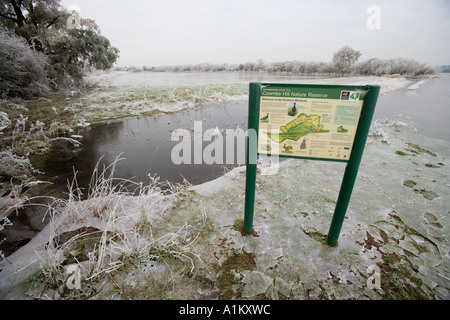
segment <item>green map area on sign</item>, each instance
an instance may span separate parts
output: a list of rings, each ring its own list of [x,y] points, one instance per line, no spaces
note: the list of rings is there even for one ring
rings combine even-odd
[[[268,133],[268,135],[272,140],[276,142],[281,143],[286,140],[290,140],[297,141],[301,138],[309,134],[314,133],[326,133],[330,130],[324,130],[323,124],[320,124],[321,117],[317,115],[307,115],[302,113],[299,117],[285,125],[280,128],[281,133]]]

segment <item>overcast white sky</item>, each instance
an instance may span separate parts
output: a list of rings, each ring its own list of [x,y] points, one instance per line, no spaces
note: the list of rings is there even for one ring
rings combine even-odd
[[[292,60],[309,61],[331,61],[333,53],[346,44],[362,53],[361,61],[376,57],[385,59],[399,57],[407,57],[433,65],[450,64],[450,0],[444,0],[280,0],[61,0],[64,7],[79,6],[82,17],[96,20],[104,35],[120,50],[119,66],[156,66],[207,62],[214,63],[241,63],[249,61],[255,62],[261,58],[268,62]],[[367,20],[374,16],[366,11],[371,4],[380,8],[380,29],[369,30]]]

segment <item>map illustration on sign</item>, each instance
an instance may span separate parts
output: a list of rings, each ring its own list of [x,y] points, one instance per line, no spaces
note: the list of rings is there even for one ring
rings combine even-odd
[[[282,142],[286,140],[298,141],[301,138],[311,133],[325,133],[330,131],[324,130],[324,125],[319,123],[321,118],[319,115],[307,115],[302,113],[299,117],[291,122],[280,128],[281,132],[276,134],[268,133],[269,137],[276,142]]]
[[[363,97],[362,92],[345,90],[337,88],[329,89],[321,89],[313,87],[268,87],[262,89],[260,108],[258,154],[277,154],[282,156],[343,161],[349,160],[363,104]]]

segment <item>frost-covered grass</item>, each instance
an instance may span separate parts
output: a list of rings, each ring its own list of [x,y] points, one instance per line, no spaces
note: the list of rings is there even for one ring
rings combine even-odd
[[[191,222],[186,222],[176,226],[161,227],[159,220],[171,219],[166,213],[172,213],[185,196],[188,185],[174,185],[159,182],[158,178],[149,176],[149,184],[145,186],[126,180],[114,179],[114,173],[117,160],[108,167],[95,169],[87,196],[87,200],[81,202],[82,192],[77,186],[76,175],[68,187],[68,199],[53,199],[46,212],[51,218],[48,227],[40,234],[44,236],[44,243],[36,249],[36,257],[30,257],[35,271],[38,265],[40,270],[31,278],[31,292],[41,298],[84,299],[95,297],[120,269],[130,270],[141,263],[158,263],[163,267],[169,268],[168,272],[173,272],[172,268],[181,269],[185,272],[193,272],[196,261],[201,261],[199,254],[191,251],[191,246],[208,226],[208,220],[204,212],[200,212],[199,216]],[[73,268],[80,272],[80,278],[83,284],[79,290],[68,290],[67,272]],[[10,263],[13,257],[5,262]]]
[[[235,100],[246,100],[248,96],[248,83],[231,83],[229,84],[208,84],[173,86],[139,87],[134,86],[117,88],[103,88],[91,91],[77,102],[71,103],[70,110],[82,110],[84,119],[89,122],[96,122],[143,115],[149,115],[162,112],[169,113],[187,109],[198,108],[206,104],[215,104]],[[402,89],[411,84],[411,80],[401,77],[347,77],[327,79],[302,79],[301,83],[322,84],[353,84],[357,85],[366,84],[381,85],[383,94]],[[294,77],[287,82],[297,83],[300,81]]]
[[[0,174],[3,178],[10,179],[14,177],[19,177],[26,176],[32,174],[36,172],[29,160],[23,157],[19,157],[15,154],[9,149],[0,152]]]
[[[149,115],[162,112],[169,113],[175,112],[186,109],[196,108],[200,107],[206,103],[220,103],[235,99],[239,99],[244,100],[248,91],[247,85],[237,84],[211,85],[198,85],[167,87],[128,87],[103,91],[99,93],[95,93],[86,97],[90,104],[83,109],[85,117],[91,121],[102,121],[120,118],[131,117],[142,115]]]

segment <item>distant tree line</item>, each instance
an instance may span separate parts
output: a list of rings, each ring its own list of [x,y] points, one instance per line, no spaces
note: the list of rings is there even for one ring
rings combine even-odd
[[[379,76],[397,74],[404,76],[420,76],[434,74],[435,70],[426,64],[418,62],[412,59],[402,58],[398,58],[386,60],[375,58],[361,62],[357,62],[362,54],[346,45],[333,54],[333,60],[330,62],[323,62],[311,61],[307,62],[297,61],[273,62],[266,62],[261,59],[256,62],[250,62],[239,64],[213,64],[207,63],[169,66],[147,67],[143,66],[140,70],[131,66],[131,71],[138,70],[158,72],[257,72],[280,73],[303,75],[368,75]],[[130,70],[130,68],[122,68],[121,70]]]
[[[353,66],[351,71],[353,74],[382,76],[385,75],[399,74],[403,76],[415,76],[430,75],[435,73],[435,70],[431,67],[423,63],[418,62],[412,59],[404,58],[398,58],[386,60],[376,59],[378,58],[373,58],[366,61],[358,63]]]
[[[80,85],[85,71],[90,69],[109,70],[118,58],[118,49],[112,46],[107,38],[101,35],[100,31],[94,20],[81,18],[76,11],[70,12],[60,5],[60,0],[0,0],[0,98],[19,97],[27,99],[46,95],[53,91],[63,88]]]

